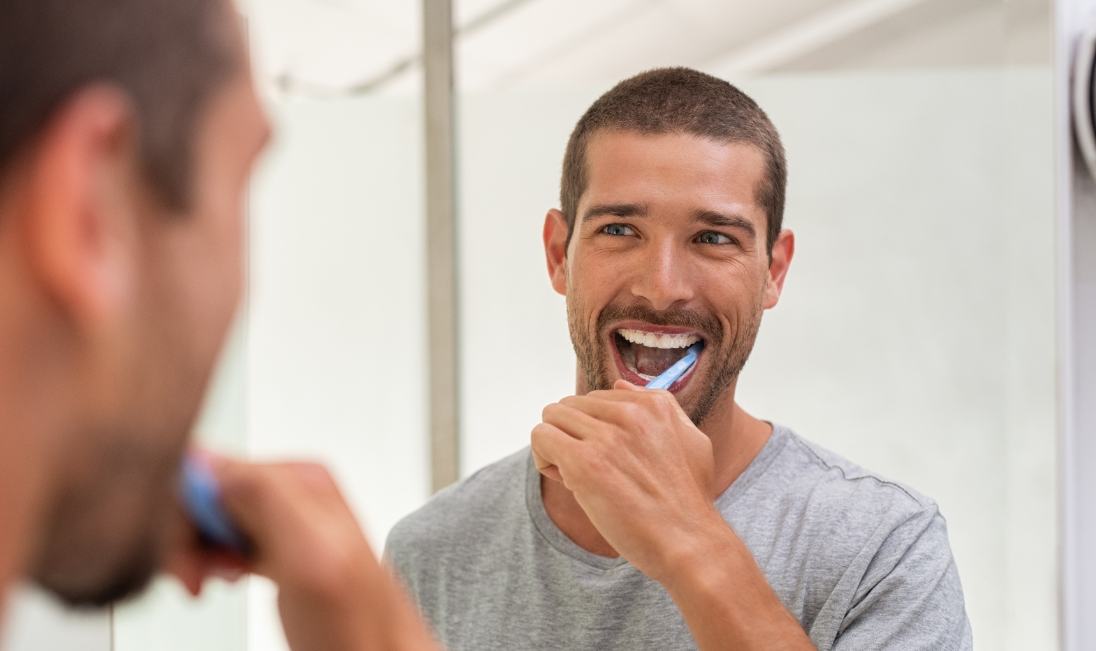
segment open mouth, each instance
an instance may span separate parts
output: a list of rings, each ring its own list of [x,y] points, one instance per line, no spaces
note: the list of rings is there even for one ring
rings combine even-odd
[[[636,327],[634,328],[620,328],[614,331],[612,336],[618,369],[624,379],[641,386],[645,385],[670,367],[685,355],[689,347],[702,339],[694,332],[670,332]],[[699,361],[679,380],[671,387],[671,391],[682,388],[697,367]]]

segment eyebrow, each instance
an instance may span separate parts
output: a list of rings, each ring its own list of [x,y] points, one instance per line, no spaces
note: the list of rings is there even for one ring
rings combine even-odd
[[[701,210],[694,213],[694,221],[698,221],[714,227],[733,228],[743,230],[752,238],[756,238],[756,229],[752,222],[741,215],[735,214],[724,214],[719,212],[708,210]]]
[[[648,212],[647,206],[640,204],[620,203],[618,204],[596,204],[587,209],[583,215],[583,221],[587,221],[595,218],[612,217],[622,218],[635,217],[643,217],[647,216]]]

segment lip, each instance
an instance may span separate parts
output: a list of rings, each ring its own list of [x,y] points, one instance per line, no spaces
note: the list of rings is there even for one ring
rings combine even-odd
[[[622,329],[632,329],[661,334],[684,334],[697,335],[706,347],[701,350],[697,360],[689,370],[671,386],[667,390],[672,393],[677,393],[684,389],[696,370],[700,365],[706,351],[707,340],[702,334],[694,330],[681,327],[656,325],[638,321],[629,321],[613,324],[607,331],[608,344],[612,351],[615,364],[620,377],[637,386],[644,387],[649,381],[627,368],[623,361],[615,341],[616,333]]]

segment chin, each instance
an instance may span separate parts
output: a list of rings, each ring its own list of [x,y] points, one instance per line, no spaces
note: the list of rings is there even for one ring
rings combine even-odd
[[[70,474],[58,497],[48,512],[44,533],[36,543],[31,573],[36,583],[70,605],[80,607],[102,607],[141,592],[160,568],[175,508],[178,460],[159,446],[116,445],[96,448],[99,454],[83,460]]]
[[[83,581],[69,573],[60,572],[56,573],[45,572],[34,579],[37,585],[54,595],[67,606],[80,609],[100,609],[138,595],[145,590],[157,572],[159,564],[158,555],[146,549],[144,554],[127,558],[120,566],[112,569],[101,578]]]

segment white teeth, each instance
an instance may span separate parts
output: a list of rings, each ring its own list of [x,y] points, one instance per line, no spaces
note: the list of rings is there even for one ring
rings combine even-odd
[[[686,348],[700,340],[699,336],[691,334],[663,334],[632,329],[622,329],[618,332],[623,338],[631,343],[653,348],[667,349]]]

